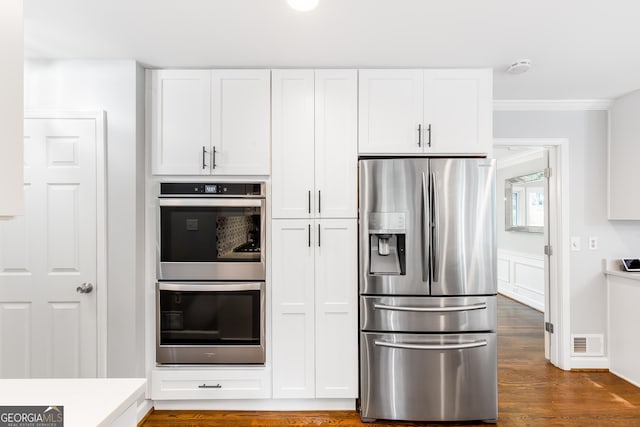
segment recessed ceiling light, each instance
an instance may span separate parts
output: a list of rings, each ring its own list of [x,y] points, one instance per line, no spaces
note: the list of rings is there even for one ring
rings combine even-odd
[[[298,11],[305,12],[310,11],[316,8],[320,0],[287,0],[290,7]]]
[[[512,63],[506,70],[507,73],[512,74],[521,74],[527,72],[531,67],[531,61],[528,59],[521,59]]]

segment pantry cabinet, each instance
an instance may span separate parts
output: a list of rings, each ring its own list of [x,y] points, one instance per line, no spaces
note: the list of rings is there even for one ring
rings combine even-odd
[[[357,71],[351,70],[272,70],[272,118],[273,122],[272,173],[272,217],[277,218],[355,218],[357,214]]]
[[[152,174],[167,175],[269,175],[270,107],[270,70],[152,70],[151,98],[152,120],[151,132],[152,150]]]
[[[484,155],[491,152],[492,140],[492,75],[490,69],[430,70],[407,69],[393,70],[359,70],[359,154],[457,155],[463,154]]]
[[[273,393],[273,398],[354,398],[358,396],[357,312],[357,219],[282,219],[272,221],[272,283],[273,317],[272,323]]]

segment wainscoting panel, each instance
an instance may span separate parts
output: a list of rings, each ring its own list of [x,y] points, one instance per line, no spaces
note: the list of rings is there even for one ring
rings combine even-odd
[[[522,253],[498,249],[498,292],[506,296],[529,306],[540,311],[544,311],[544,255]]]

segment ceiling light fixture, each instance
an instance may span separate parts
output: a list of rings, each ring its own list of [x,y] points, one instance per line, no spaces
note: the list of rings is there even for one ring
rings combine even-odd
[[[305,12],[310,11],[316,8],[320,0],[287,0],[290,7],[298,11]]]
[[[531,67],[531,60],[527,59],[521,59],[512,63],[506,70],[507,73],[512,74],[521,74],[527,72]]]

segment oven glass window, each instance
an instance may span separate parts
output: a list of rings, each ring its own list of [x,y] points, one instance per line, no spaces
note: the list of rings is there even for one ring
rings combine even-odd
[[[161,262],[254,262],[261,259],[260,251],[261,233],[260,225],[261,221],[259,207],[173,207],[163,206],[160,213],[161,241]]]
[[[259,290],[245,291],[232,291],[212,292],[206,291],[188,292],[160,290],[160,345],[260,345],[260,321],[261,311]]]

